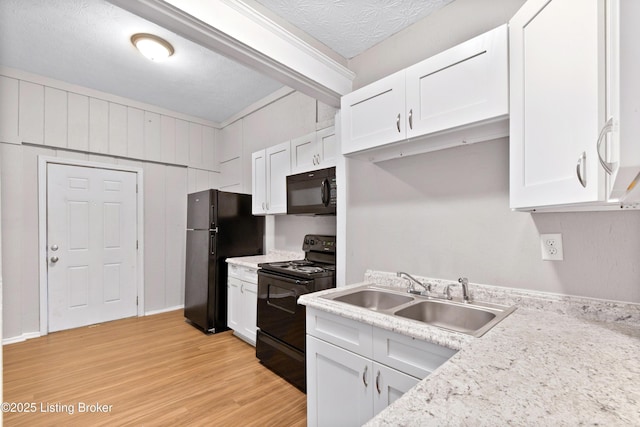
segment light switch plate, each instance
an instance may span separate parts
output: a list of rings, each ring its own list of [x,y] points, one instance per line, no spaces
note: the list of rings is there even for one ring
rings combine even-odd
[[[550,234],[541,234],[540,236],[542,259],[544,260],[559,261],[563,261],[563,256],[562,233],[552,233]]]

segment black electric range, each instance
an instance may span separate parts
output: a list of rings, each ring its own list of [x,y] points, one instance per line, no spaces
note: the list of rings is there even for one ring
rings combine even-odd
[[[298,296],[335,287],[336,283],[335,272],[336,246],[336,236],[306,235],[303,244],[306,258],[299,260],[261,264],[258,273],[258,289],[256,354],[261,363],[284,378],[303,391],[306,391],[305,359],[306,317],[305,307],[297,304]]]

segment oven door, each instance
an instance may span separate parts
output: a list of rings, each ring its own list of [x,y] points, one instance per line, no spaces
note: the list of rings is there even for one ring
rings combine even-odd
[[[337,189],[336,185],[335,168],[330,168],[287,176],[287,214],[300,214],[335,215],[336,211]]]
[[[305,348],[305,307],[297,304],[299,296],[313,291],[313,280],[303,280],[276,275],[259,269],[258,279],[257,325],[260,331],[289,345],[303,352]]]

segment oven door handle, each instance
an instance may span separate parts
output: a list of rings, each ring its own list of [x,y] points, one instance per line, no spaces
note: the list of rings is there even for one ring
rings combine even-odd
[[[295,312],[293,311],[276,304],[272,303],[269,299],[267,299],[266,304],[271,307],[278,309],[285,312],[289,314],[295,314]]]
[[[269,278],[288,283],[295,285],[300,285],[304,286],[308,285],[312,283],[312,281],[307,280],[303,280],[285,277],[273,274],[260,270],[259,271],[259,275],[262,275]]]

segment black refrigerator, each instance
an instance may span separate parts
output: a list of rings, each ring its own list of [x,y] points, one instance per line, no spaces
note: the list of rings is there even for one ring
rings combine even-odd
[[[217,333],[228,329],[226,321],[227,311],[227,267],[226,258],[231,257],[259,255],[263,254],[264,217],[252,216],[252,199],[251,195],[233,193],[216,190],[206,190],[188,195],[186,246],[186,265],[184,315],[189,322],[206,333]]]

